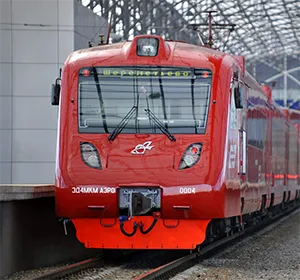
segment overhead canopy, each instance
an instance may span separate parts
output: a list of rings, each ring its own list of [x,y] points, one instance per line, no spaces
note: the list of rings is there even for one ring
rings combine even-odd
[[[213,8],[218,11],[217,15],[219,20],[223,22],[236,24],[236,29],[232,34],[228,43],[226,49],[235,54],[242,54],[248,57],[271,56],[275,56],[285,54],[295,54],[300,52],[300,0],[277,0],[267,1],[239,0],[231,1],[213,0],[211,1],[199,1],[202,2],[210,2],[210,5],[207,5],[207,9]]]
[[[188,24],[203,24],[197,29],[200,30],[205,43],[208,37],[207,28],[202,25],[208,22],[207,17],[207,11],[216,11],[213,15],[212,24],[236,24],[235,28],[228,37],[228,31],[215,26],[213,32],[214,46],[234,54],[244,55],[248,58],[264,56],[272,56],[298,54],[300,53],[300,0],[294,0],[182,0],[129,0],[125,1],[99,0],[82,0],[83,5],[88,7],[101,16],[108,18],[111,16],[112,32],[119,35],[124,39],[129,39],[135,35],[143,33],[155,33],[163,36],[168,39],[182,39],[200,43],[195,30],[189,29]]]

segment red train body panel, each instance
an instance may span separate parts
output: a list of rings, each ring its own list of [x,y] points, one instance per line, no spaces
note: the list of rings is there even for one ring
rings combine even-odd
[[[192,249],[204,241],[208,224],[211,220],[239,216],[295,198],[299,195],[299,131],[289,118],[289,112],[284,112],[272,101],[270,88],[259,85],[245,70],[243,59],[210,49],[178,42],[168,42],[157,36],[144,35],[136,37],[130,42],[92,48],[75,52],[68,57],[63,70],[60,100],[56,179],[56,208],[58,216],[70,218],[76,227],[78,239],[87,247],[98,248]],[[139,56],[139,39],[149,38],[158,44],[157,54],[153,56]],[[128,124],[114,137],[113,132],[123,119]],[[126,112],[130,113],[136,120],[126,119]]]

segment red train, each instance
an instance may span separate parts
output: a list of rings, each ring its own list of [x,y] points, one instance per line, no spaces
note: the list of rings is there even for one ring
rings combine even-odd
[[[56,183],[56,209],[58,217],[70,218],[77,231],[77,238],[88,248],[181,249],[193,249],[207,238],[238,230],[244,220],[266,212],[268,208],[297,199],[300,195],[299,166],[299,129],[293,124],[298,122],[299,113],[280,109],[272,99],[271,89],[258,83],[245,70],[245,59],[207,48],[176,41],[166,41],[159,36],[141,35],[128,42],[99,46],[74,52],[67,59],[62,72],[61,85],[58,78],[53,89],[53,105],[60,104],[57,152]]]

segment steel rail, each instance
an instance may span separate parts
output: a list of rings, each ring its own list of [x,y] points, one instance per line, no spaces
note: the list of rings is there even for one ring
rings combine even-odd
[[[197,264],[206,258],[206,257],[217,253],[221,250],[235,244],[240,240],[242,241],[247,237],[251,237],[251,234],[255,233],[259,234],[263,231],[267,231],[274,227],[279,223],[290,217],[290,214],[298,213],[300,208],[299,204],[291,208],[289,208],[285,211],[263,222],[256,225],[250,226],[242,231],[236,233],[230,236],[214,242],[200,249],[200,251],[187,255],[168,263],[149,271],[134,278],[134,280],[147,280],[166,279],[170,279],[168,278],[162,277],[166,274],[171,274],[174,276],[179,273]]]
[[[82,270],[87,269],[97,264],[99,264],[103,261],[103,257],[101,256],[97,257],[95,257],[69,265],[62,267],[58,269],[54,269],[54,271],[51,271],[39,276],[29,279],[32,280],[38,280],[55,279],[66,276],[70,274],[78,272]]]

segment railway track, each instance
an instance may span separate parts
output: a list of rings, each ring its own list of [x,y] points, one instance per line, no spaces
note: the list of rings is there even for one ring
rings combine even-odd
[[[169,279],[189,268],[198,264],[205,259],[206,259],[230,246],[232,246],[240,241],[252,236],[254,233],[261,234],[270,230],[277,226],[280,223],[287,219],[292,215],[297,214],[300,210],[299,203],[298,206],[292,208],[260,224],[251,226],[243,231],[236,233],[231,236],[217,241],[213,243],[202,248],[197,252],[187,255],[149,271],[133,279],[136,280],[150,280]]]
[[[182,251],[163,251],[133,251],[120,257],[108,257],[106,258],[102,256],[92,258],[56,269],[34,278],[30,278],[30,280],[63,279],[81,279],[79,280],[87,279],[91,280],[96,279],[111,280],[120,279],[132,279],[136,276],[156,267],[158,267],[166,263],[174,260],[188,254],[188,250]]]
[[[134,251],[127,254],[122,258],[117,258],[109,263],[104,260],[102,256],[92,258],[60,268],[46,274],[30,279],[31,280],[54,279],[108,279],[124,279],[145,280],[168,279],[185,270],[200,263],[203,260],[208,258],[250,236],[255,233],[268,231],[284,220],[289,218],[291,214],[298,213],[300,210],[299,205],[269,219],[262,223],[248,227],[244,231],[238,232],[226,238],[216,241],[211,244],[201,247],[197,252],[179,251]]]
[[[86,260],[69,265],[63,267],[47,273],[43,274],[43,275],[32,278],[29,280],[40,280],[53,279],[57,279],[62,277],[66,277],[69,275],[94,266],[102,263],[103,256],[99,256],[99,257],[90,258]]]

